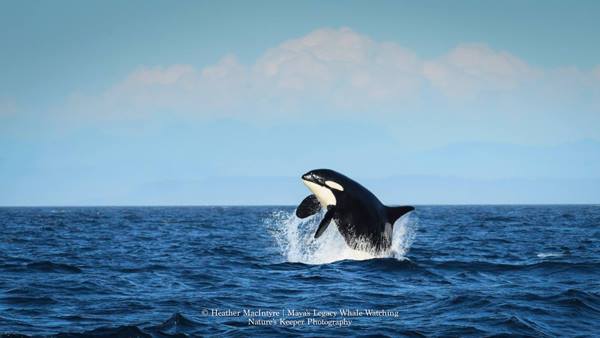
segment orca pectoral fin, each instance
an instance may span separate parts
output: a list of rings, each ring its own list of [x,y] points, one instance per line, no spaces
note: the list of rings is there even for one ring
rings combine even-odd
[[[324,217],[320,223],[314,236],[315,239],[320,237],[327,228],[328,226],[331,222],[333,218],[335,211],[334,207],[330,207],[326,213]]]
[[[405,214],[409,212],[414,210],[415,208],[411,206],[399,206],[397,207],[386,207],[387,215],[388,219],[392,225],[394,222]]]
[[[305,218],[315,214],[321,209],[321,205],[315,195],[309,195],[299,205],[296,210],[296,216],[299,218]]]

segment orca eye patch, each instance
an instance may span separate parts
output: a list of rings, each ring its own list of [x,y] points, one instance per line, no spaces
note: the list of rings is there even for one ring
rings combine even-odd
[[[324,183],[331,188],[341,191],[344,191],[344,189],[341,185],[334,181],[329,181],[329,180]]]

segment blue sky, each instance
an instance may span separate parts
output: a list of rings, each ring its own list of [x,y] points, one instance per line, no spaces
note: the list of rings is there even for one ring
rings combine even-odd
[[[270,1],[168,2],[136,1],[52,2],[2,1],[0,11],[0,205],[285,204],[294,204],[307,193],[297,177],[310,168],[331,167],[358,179],[389,203],[600,203],[600,46],[593,39],[600,31],[597,1],[512,1],[496,2],[466,1],[282,2]]]

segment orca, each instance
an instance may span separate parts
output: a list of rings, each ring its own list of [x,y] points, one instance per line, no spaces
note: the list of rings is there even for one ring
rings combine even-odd
[[[376,196],[367,189],[355,181],[331,169],[316,169],[308,172],[301,177],[303,182],[313,194],[306,197],[299,205],[296,210],[296,216],[300,218],[306,218],[317,213],[322,209],[327,210],[315,233],[314,238],[319,238],[325,231],[330,223],[334,221],[348,246],[356,250],[380,253],[387,251],[391,245],[394,222],[405,214],[414,210],[413,206],[399,206],[391,207],[383,205]]]

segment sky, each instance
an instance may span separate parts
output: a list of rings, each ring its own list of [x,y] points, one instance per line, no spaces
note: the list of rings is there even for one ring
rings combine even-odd
[[[600,203],[600,45],[594,39],[600,32],[599,1],[327,1],[7,1],[0,2],[0,205],[296,205],[308,192],[298,177],[309,169],[333,168],[363,183],[387,204],[475,204]]]

